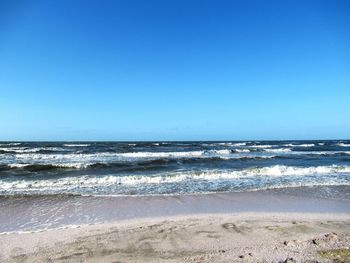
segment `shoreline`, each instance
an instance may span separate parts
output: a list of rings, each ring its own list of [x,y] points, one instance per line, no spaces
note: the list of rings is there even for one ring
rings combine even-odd
[[[202,195],[122,197],[47,196],[15,197],[0,198],[0,218],[2,233],[0,237],[0,262],[44,262],[48,261],[63,262],[230,262],[313,262],[332,262],[330,251],[347,255],[344,262],[350,258],[350,200],[346,197],[350,187],[318,187],[314,188],[283,189],[256,192],[220,193]],[[285,261],[291,258],[295,261]],[[329,197],[326,193],[333,193]]]
[[[272,212],[277,213],[326,213],[350,214],[350,187],[346,186],[328,187],[304,187],[289,189],[277,189],[261,191],[247,192],[217,193],[188,195],[142,196],[113,196],[109,197],[64,195],[46,196],[0,196],[0,232],[28,231],[43,230],[62,227],[69,225],[82,225],[108,223],[117,221],[147,218],[154,218],[208,214],[229,214],[253,212],[258,213]]]

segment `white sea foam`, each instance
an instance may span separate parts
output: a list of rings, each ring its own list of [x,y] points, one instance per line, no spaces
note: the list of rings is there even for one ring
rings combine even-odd
[[[220,150],[195,151],[177,152],[135,152],[117,153],[105,152],[89,154],[77,153],[67,153],[63,154],[53,153],[49,153],[45,154],[41,153],[24,153],[5,156],[0,158],[0,163],[4,164],[13,163],[13,168],[17,164],[21,165],[23,164],[30,165],[37,164],[50,165],[64,167],[73,167],[80,168],[88,166],[95,163],[128,162],[161,159],[172,159],[195,158],[216,158],[229,159],[252,158],[271,158],[276,157],[271,155],[254,154],[250,154],[248,149],[237,149],[235,153],[228,149],[224,149]]]
[[[328,180],[325,182],[326,181],[312,182],[298,182],[283,184],[278,184],[266,187],[256,188],[250,189],[247,191],[256,191],[267,190],[276,189],[291,188],[304,187],[323,186],[350,186],[350,182],[349,181],[339,180]]]
[[[7,147],[5,148],[0,148],[0,150],[6,152],[23,153],[34,153],[42,151],[70,151],[66,149],[61,147],[38,147],[34,148],[20,147]]]
[[[94,164],[95,163],[51,163],[47,164],[43,163],[13,163],[7,165],[11,168],[23,168],[34,165],[52,165],[53,167],[70,168],[78,168],[76,169],[86,168]]]
[[[86,147],[91,145],[89,144],[63,144],[63,146],[68,147]]]
[[[204,152],[200,154],[188,156],[189,155],[178,156],[177,154],[176,158],[170,155],[154,155],[150,157],[149,155],[145,158],[139,155],[131,157],[129,155],[121,157],[122,156],[99,156],[96,158],[93,156],[88,157],[84,155],[80,156],[83,158],[70,158],[66,155],[56,155],[50,156],[44,155],[40,155],[39,159],[37,155],[35,159],[27,156],[15,163],[11,163],[7,160],[0,160],[0,164],[7,165],[11,168],[24,168],[28,166],[37,165],[50,165],[54,167],[69,168],[74,168],[78,169],[87,168],[93,165],[98,164],[107,164],[120,163],[131,162],[135,161],[135,158],[141,158],[137,161],[162,159],[163,158],[169,159],[173,158],[177,159],[186,158],[220,158],[224,160],[235,159],[257,159],[255,158],[264,159],[268,159],[276,157],[276,155],[264,155],[258,154],[260,155],[241,154],[243,153],[232,154],[230,150],[219,150],[214,152],[210,151]],[[23,157],[23,154],[19,156]]]
[[[302,144],[298,145],[295,146],[299,147],[312,147],[316,145],[314,144]]]
[[[336,165],[326,166],[304,167],[298,167],[278,165],[275,165],[275,166],[259,168],[252,168],[253,171],[256,171],[256,175],[275,176],[283,176],[287,175],[291,176],[310,175],[320,174],[319,175],[325,174],[346,173],[350,173],[350,166],[342,166]]]
[[[22,144],[20,143],[6,143],[4,144],[0,144],[0,147],[4,146],[8,147],[6,146],[16,146]]]
[[[229,150],[212,150],[208,151],[197,151],[175,152],[133,152],[119,153],[105,152],[89,154],[78,153],[60,154],[44,154],[38,153],[16,154],[15,157],[18,160],[28,160],[35,161],[33,160],[46,161],[66,161],[70,162],[89,161],[126,161],[130,159],[132,161],[136,159],[146,159],[169,158],[177,158],[206,157],[210,157],[216,155],[218,156],[222,154],[229,154],[232,152]]]
[[[245,143],[235,143],[231,145],[234,146],[239,146],[237,147],[241,146],[245,146],[247,144]]]
[[[314,144],[285,144],[282,146],[293,147],[312,147],[316,145]]]
[[[205,151],[201,154],[208,155],[228,155],[232,153],[232,151],[227,149],[222,149],[224,150],[213,150]]]
[[[350,151],[292,151],[291,154],[298,155],[329,155],[346,154],[350,154]]]
[[[125,176],[117,176],[113,175],[103,176],[84,176],[68,177],[56,179],[34,180],[18,180],[0,179],[0,191],[36,191],[59,190],[71,190],[77,188],[88,188],[101,186],[118,185],[134,185],[151,184],[178,183],[187,181],[200,180],[212,181],[221,180],[229,180],[253,177],[272,177],[295,176],[307,176],[316,175],[320,176],[338,174],[350,174],[350,166],[339,166],[335,165],[329,166],[303,167],[298,167],[277,165],[275,166],[256,168],[251,168],[240,170],[207,170],[199,172],[188,172],[168,173],[156,175],[142,176],[135,175]]]
[[[272,145],[251,145],[246,147],[257,148],[270,148],[274,146]]]
[[[8,164],[9,167],[14,168],[21,168],[31,165],[29,164],[18,163],[14,163],[12,164]]]
[[[321,155],[328,155],[345,154],[350,154],[350,151],[306,151],[304,152],[298,152],[298,154],[304,154]]]
[[[289,152],[293,151],[289,148],[277,148],[275,149],[264,149],[265,152],[272,152],[277,153],[282,152],[280,153],[285,152]]]
[[[163,158],[172,157],[176,158],[191,157],[200,157],[204,155],[206,153],[203,151],[189,151],[185,152],[135,152],[119,153],[115,154],[115,156],[131,158]]]
[[[350,144],[342,143],[338,143],[337,146],[344,147],[350,147]]]
[[[7,152],[24,153],[29,153],[38,152],[41,150],[38,148],[34,148],[18,147],[8,147],[6,148],[0,148],[1,151]]]
[[[224,146],[234,146],[238,147],[245,146],[246,144],[246,142],[238,143],[226,142],[222,142],[224,143],[216,143],[213,145]],[[207,144],[205,145],[209,145],[211,144]]]
[[[248,149],[236,149],[233,151],[240,153],[248,153],[251,151]]]

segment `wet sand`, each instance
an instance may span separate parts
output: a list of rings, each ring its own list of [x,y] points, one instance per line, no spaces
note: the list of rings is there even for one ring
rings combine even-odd
[[[0,201],[1,209],[0,262],[317,262],[350,262],[350,201],[341,195],[330,198],[319,198],[320,189],[306,194],[305,189],[295,189],[288,192],[276,190],[272,191],[174,196],[130,197],[83,197],[75,196],[4,198]],[[341,191],[349,192],[347,188]]]

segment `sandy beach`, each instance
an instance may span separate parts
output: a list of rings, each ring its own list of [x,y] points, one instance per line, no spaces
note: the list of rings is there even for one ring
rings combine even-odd
[[[350,201],[343,198],[319,198],[319,194],[326,190],[321,188],[316,191],[307,191],[303,189],[290,190],[286,193],[278,190],[253,192],[198,195],[131,197],[62,197],[55,200],[53,206],[52,197],[45,200],[41,197],[21,200],[10,198],[1,201],[2,209],[1,217],[3,231],[0,237],[0,262],[350,262]],[[57,223],[44,229],[36,225],[20,227],[18,219],[37,214]],[[9,210],[13,211],[19,218],[10,218]],[[52,206],[51,214],[41,208]],[[40,204],[36,207],[29,202]],[[16,202],[18,211],[13,207]],[[62,215],[66,215],[66,219],[62,220]],[[62,210],[54,210],[58,206]],[[40,206],[41,212],[36,211]]]
[[[317,262],[348,262],[349,258],[350,232],[350,217],[329,215],[312,214],[273,214],[242,213],[235,215],[205,215],[197,216],[161,218],[91,226],[83,226],[79,228],[54,230],[34,233],[10,234],[0,236],[2,262]],[[341,253],[344,258],[339,258],[329,251]],[[338,259],[344,261],[332,261]]]
[[[199,0],[151,1],[134,0],[12,1],[0,0],[0,263],[306,263],[350,263],[350,0],[232,1]]]

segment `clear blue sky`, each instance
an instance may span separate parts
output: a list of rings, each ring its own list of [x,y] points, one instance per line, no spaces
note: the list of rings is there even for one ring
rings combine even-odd
[[[344,0],[242,1],[179,1],[144,1],[122,0],[110,1],[64,0],[14,1],[0,0],[0,140],[227,140],[262,139],[317,139],[350,138],[350,1]]]

